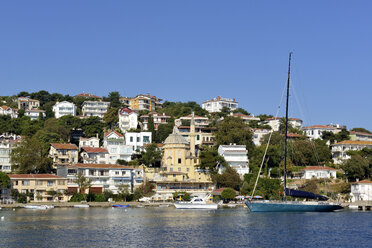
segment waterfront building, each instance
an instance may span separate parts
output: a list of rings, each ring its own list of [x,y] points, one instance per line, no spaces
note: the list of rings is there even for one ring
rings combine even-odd
[[[335,164],[340,164],[344,161],[351,158],[350,157],[347,153],[349,151],[359,151],[363,149],[363,148],[367,148],[372,149],[372,141],[359,141],[345,140],[332,145],[331,144],[331,149],[332,157],[334,161]]]
[[[372,181],[368,180],[361,180],[363,181],[358,181],[351,184],[351,191],[350,196],[351,194],[351,202],[362,201],[372,201]]]
[[[223,107],[227,107],[230,111],[232,111],[238,108],[238,102],[234,99],[223,98],[219,96],[215,98],[214,98],[211,100],[204,101],[202,104],[202,108],[206,110],[211,113],[216,112],[221,112],[221,111]]]
[[[82,105],[82,109],[83,117],[87,117],[96,116],[102,119],[109,108],[110,102],[98,101],[84,101]]]
[[[125,107],[120,109],[119,109],[118,113],[119,117],[119,127],[123,133],[131,129],[137,129],[138,123],[138,114],[137,112],[132,110],[127,107]]]
[[[198,116],[194,115],[195,125],[197,127],[207,127],[209,124],[210,123],[208,117],[200,116]],[[186,121],[191,122],[192,116],[193,115],[187,115],[189,116],[185,116],[180,118],[181,122],[184,121]]]
[[[51,145],[49,153],[49,157],[51,157],[53,161],[53,167],[55,168],[59,165],[63,165],[63,166],[75,163],[79,162],[78,161],[78,147],[74,144],[55,143],[51,143]]]
[[[315,126],[303,127],[302,130],[306,136],[313,140],[314,139],[322,139],[322,136],[323,132],[331,132],[335,134],[336,134],[341,130],[334,126],[317,125],[313,125]]]
[[[41,117],[44,118],[46,117],[45,110],[31,109],[33,110],[25,110],[25,114],[23,115],[30,117],[32,121],[33,120],[37,120]]]
[[[131,161],[132,154],[134,153],[134,149],[133,149],[132,145],[130,145],[126,144],[125,139],[123,135],[115,131],[111,131],[113,132],[108,132],[104,134],[104,140],[103,144],[104,148],[106,148],[109,154],[108,157],[109,155],[107,162],[111,164],[116,164],[118,159],[127,161]]]
[[[98,148],[100,145],[99,146],[100,138],[99,140],[98,135],[97,133],[96,137],[84,138],[86,137],[79,137],[79,149],[81,149],[83,147],[94,147]]]
[[[336,169],[325,166],[308,166],[301,170],[302,174],[303,172],[302,179],[325,179],[323,178],[331,179],[335,179],[337,178],[336,174],[337,170]]]
[[[238,174],[243,178],[244,175],[249,173],[249,169],[248,152],[245,146],[243,145],[239,145],[231,144],[229,145],[221,145],[218,147],[218,151],[219,155],[223,156],[228,165],[237,171]]]
[[[39,108],[40,107],[40,103],[39,100],[32,99],[27,97],[18,97],[17,101],[18,105],[18,109],[29,110],[34,110]]]
[[[363,132],[360,132],[350,131],[349,134],[350,132],[349,137],[350,135],[350,140],[359,141],[372,141],[372,134]]]
[[[79,163],[67,166],[59,166],[57,170],[57,175],[62,177],[67,178],[67,186],[69,192],[78,192],[78,185],[75,180],[76,180],[76,175],[81,173],[82,175],[91,180],[91,187],[84,193],[102,193],[106,190],[110,190],[117,195],[119,186],[124,184],[128,186],[128,191],[133,193],[135,188],[143,184],[144,180],[144,175],[143,168],[140,167],[136,168],[115,164],[85,164]]]
[[[0,171],[8,173],[10,173],[12,168],[11,169],[11,165],[10,158],[12,149],[14,149],[17,145],[17,144],[23,140],[23,137],[18,135],[5,133],[1,135],[0,136]]]
[[[149,116],[152,116],[154,121],[154,130],[158,130],[159,125],[166,124],[168,124],[168,120],[172,117],[170,116],[165,115],[165,113],[161,114],[159,114],[155,112],[151,112],[147,115],[142,115],[141,118],[143,126],[143,130],[148,130],[148,124]]]
[[[143,110],[154,111],[158,108],[162,107],[161,99],[155,96],[151,96],[150,94],[140,94],[135,97],[122,97],[119,99],[122,104],[127,107],[128,107],[133,110]]]
[[[109,162],[109,154],[107,149],[99,147],[82,147],[80,156],[83,163],[96,164],[108,164]]]
[[[150,132],[127,132],[126,134],[125,132],[125,137],[126,145],[130,146],[131,147],[133,151],[144,151],[145,146],[148,144],[152,143],[152,133]]]
[[[67,190],[67,182],[66,178],[54,175],[55,174],[8,174],[11,181],[11,187],[6,193],[4,197],[7,200],[11,199],[10,192],[11,194],[11,190],[16,190],[20,193],[27,194],[27,200],[31,202],[45,202],[68,201],[68,196],[65,195],[65,191]]]
[[[256,146],[260,146],[261,144],[262,138],[266,135],[270,133],[272,131],[269,129],[264,129],[254,128],[253,131],[253,142],[255,145]]]
[[[65,101],[61,102],[58,102],[54,105],[52,109],[56,118],[58,119],[59,118],[66,115],[76,116],[76,109],[77,109],[74,103],[73,103]]]
[[[17,109],[13,109],[5,105],[4,105],[0,107],[0,115],[8,115],[12,118],[17,118],[18,116],[18,111]]]

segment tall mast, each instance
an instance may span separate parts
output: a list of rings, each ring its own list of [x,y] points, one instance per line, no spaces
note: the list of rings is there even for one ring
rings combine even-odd
[[[286,108],[285,127],[285,140],[284,144],[285,148],[284,161],[284,201],[286,201],[286,186],[287,168],[286,170],[287,162],[287,146],[288,128],[288,114],[289,96],[289,92],[290,78],[291,60],[292,52],[290,52],[289,55],[288,77],[287,80],[287,87],[286,104]]]

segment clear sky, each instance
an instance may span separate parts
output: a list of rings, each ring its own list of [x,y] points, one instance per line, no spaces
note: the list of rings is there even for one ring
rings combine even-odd
[[[77,0],[51,1],[20,1],[1,1],[0,6],[0,95],[12,95],[22,91],[32,92],[42,90],[74,95],[83,91],[103,96],[112,91],[119,91],[122,96],[134,96],[141,93],[148,93],[170,101],[193,101],[200,102],[218,96],[237,99],[239,106],[254,114],[275,114],[286,81],[289,51],[293,51],[293,84],[290,115],[304,120],[306,125],[336,123],[346,125],[350,128],[363,127],[372,130],[372,79],[372,1],[297,1],[249,1],[188,0],[110,1]]]

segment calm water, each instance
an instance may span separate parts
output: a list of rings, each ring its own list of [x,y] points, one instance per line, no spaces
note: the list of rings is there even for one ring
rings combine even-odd
[[[47,210],[44,214],[39,210],[18,209],[14,211],[8,210],[0,210],[0,216],[4,216],[4,220],[0,222],[0,247],[7,247],[372,247],[372,212],[352,212],[348,211],[332,213],[249,213],[247,209],[223,209],[214,211],[206,210],[178,210],[171,208],[134,208],[126,209],[96,208],[84,209],[62,208]]]

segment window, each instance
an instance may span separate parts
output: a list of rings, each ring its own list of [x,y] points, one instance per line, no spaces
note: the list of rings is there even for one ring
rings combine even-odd
[[[197,135],[197,139],[199,142],[200,138],[200,135]]]
[[[188,173],[190,169],[188,167],[187,169],[186,169]]]
[[[137,139],[137,143],[140,142],[140,137],[137,137],[136,141]]]
[[[133,142],[133,137],[130,137],[130,142]]]
[[[25,186],[29,186],[30,184],[29,180],[24,180],[23,182],[22,180],[22,185]]]
[[[178,172],[181,172],[181,168],[179,166],[178,168]]]
[[[173,168],[170,168],[170,172],[173,172]]]
[[[58,185],[65,185],[65,181],[63,180],[58,180]]]
[[[119,175],[120,174],[119,171],[115,171],[115,175]]]
[[[181,165],[182,160],[180,157],[178,160],[179,165],[180,163]]]
[[[47,186],[53,186],[54,185],[54,181],[47,181]]]
[[[43,181],[39,180],[37,180],[36,183],[36,185],[43,185]]]
[[[143,136],[143,142],[145,143],[149,143],[150,141],[150,140],[149,136]]]

